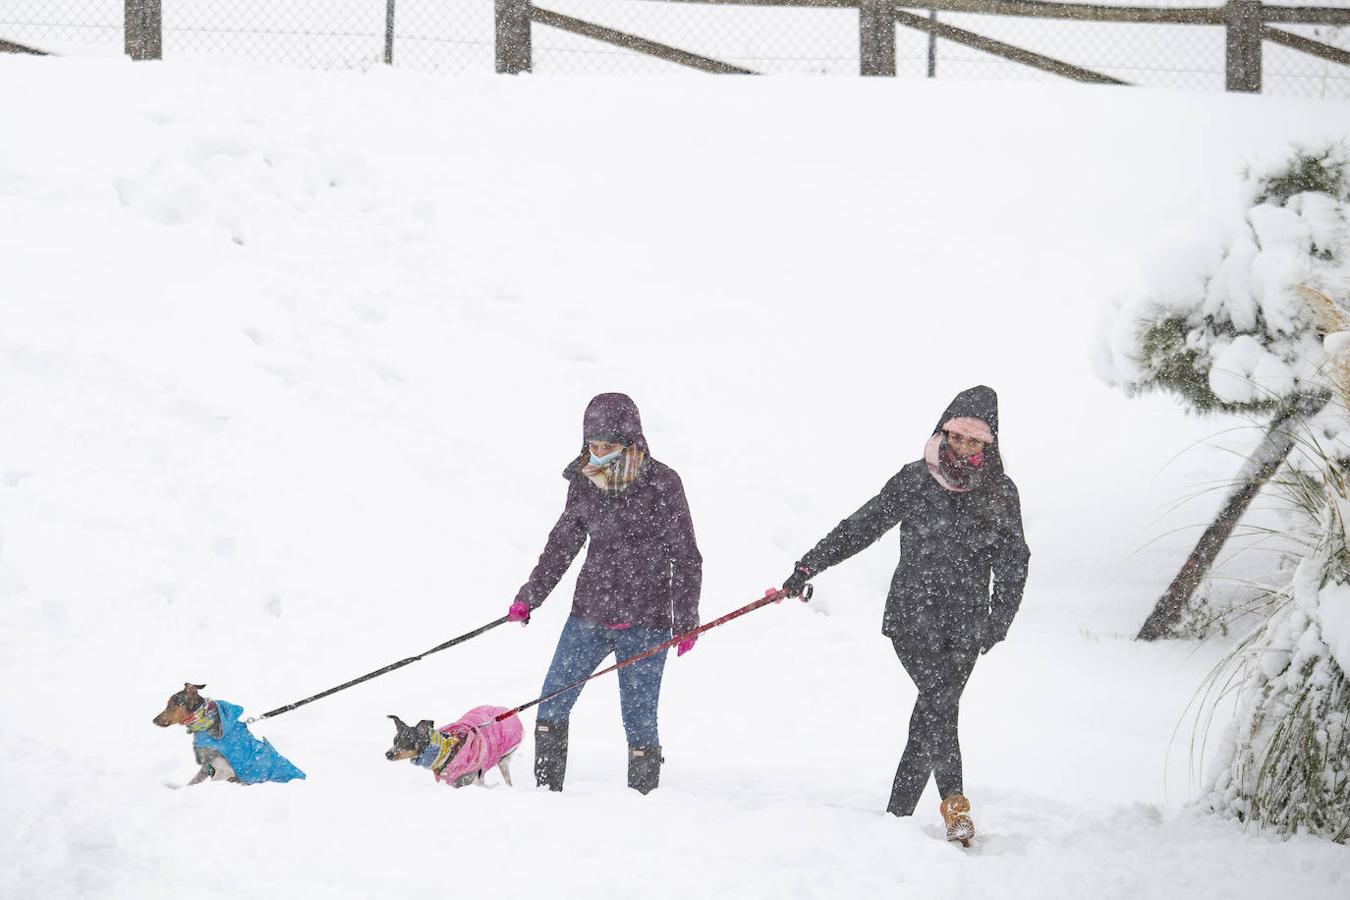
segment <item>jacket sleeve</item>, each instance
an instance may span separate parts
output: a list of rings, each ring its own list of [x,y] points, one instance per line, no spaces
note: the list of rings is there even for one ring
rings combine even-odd
[[[546,545],[528,579],[518,592],[516,600],[525,602],[530,609],[537,609],[556,586],[585,543],[587,536],[587,529],[579,514],[582,485],[580,479],[574,478],[570,483],[565,508],[549,535]]]
[[[681,634],[698,627],[700,620],[699,613],[702,573],[702,556],[697,546],[691,516],[680,478],[672,473],[671,485],[665,497],[666,513],[665,537],[671,560],[672,572],[670,594],[674,634]]]
[[[993,585],[988,636],[994,643],[1004,638],[1019,608],[1028,574],[1030,552],[1025,539],[1018,491],[1010,479],[1006,484],[1002,514],[1003,521],[999,523],[1000,539],[993,565]]]
[[[816,574],[849,558],[874,543],[885,533],[898,524],[902,516],[904,504],[903,499],[902,473],[898,473],[887,482],[880,492],[850,516],[843,520],[800,560],[799,564]]]

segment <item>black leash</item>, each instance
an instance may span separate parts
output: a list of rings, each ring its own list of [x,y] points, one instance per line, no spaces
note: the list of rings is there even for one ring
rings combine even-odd
[[[509,614],[480,627],[436,646],[418,655],[407,658],[312,696],[245,720],[245,724],[276,716],[394,670],[422,659],[427,656],[469,640],[509,621]]]

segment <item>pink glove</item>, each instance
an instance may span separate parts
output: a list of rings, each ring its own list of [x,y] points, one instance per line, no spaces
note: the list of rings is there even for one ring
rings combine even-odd
[[[530,618],[530,610],[527,604],[523,601],[517,600],[511,604],[508,613],[508,621],[521,623],[523,626],[527,624]]]
[[[677,645],[677,658],[692,650],[698,638],[696,636],[680,641]]]

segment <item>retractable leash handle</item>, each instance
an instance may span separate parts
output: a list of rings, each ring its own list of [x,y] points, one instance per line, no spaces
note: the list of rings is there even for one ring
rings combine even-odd
[[[684,633],[674,636],[668,640],[574,682],[558,690],[496,715],[491,721],[500,722],[523,711],[574,689],[596,678],[635,663],[726,623],[745,614],[768,604],[780,602],[789,596],[786,591],[771,588],[759,599],[710,622]],[[812,585],[806,584],[800,597],[805,602],[809,600],[813,593]]]
[[[427,656],[469,640],[505,623],[510,619],[507,615],[471,631],[442,643],[417,655],[409,657],[299,701],[244,720],[245,724],[251,724],[262,719],[274,717],[374,678],[422,659]]]

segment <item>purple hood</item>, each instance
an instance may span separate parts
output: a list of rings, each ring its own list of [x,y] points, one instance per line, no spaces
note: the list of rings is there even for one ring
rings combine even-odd
[[[603,393],[594,397],[587,406],[583,421],[583,443],[595,438],[606,439],[616,439],[625,444],[636,444],[644,454],[650,455],[650,451],[643,433],[639,411],[634,401],[623,393]]]

